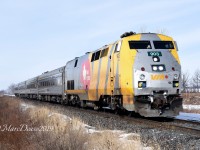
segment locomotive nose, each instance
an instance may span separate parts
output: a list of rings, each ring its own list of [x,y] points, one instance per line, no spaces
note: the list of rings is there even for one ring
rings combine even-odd
[[[136,72],[135,70],[134,81],[134,87],[135,95],[153,95],[153,92],[156,91],[166,91],[167,93],[174,94],[178,94],[177,91],[179,92],[180,90],[179,76],[179,72],[176,71],[170,72],[157,73],[138,70]]]

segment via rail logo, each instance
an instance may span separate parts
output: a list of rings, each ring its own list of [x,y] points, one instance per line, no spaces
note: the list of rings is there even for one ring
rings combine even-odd
[[[87,61],[83,62],[81,72],[81,82],[83,86],[84,89],[88,89],[90,85],[90,77],[91,79],[90,72],[90,63],[88,59]]]

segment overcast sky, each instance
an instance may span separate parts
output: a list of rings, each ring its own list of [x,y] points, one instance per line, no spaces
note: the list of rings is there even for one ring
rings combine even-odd
[[[41,74],[46,71],[54,69],[65,65],[67,61],[84,54],[88,51],[96,50],[104,45],[117,40],[121,34],[127,31],[142,32],[140,31],[151,32],[163,32],[168,35],[173,37],[177,41],[179,48],[179,53],[183,70],[192,73],[199,68],[200,62],[200,1],[198,0],[122,0],[102,0],[98,1],[90,0],[78,0],[74,1],[62,0],[0,0],[0,70],[0,89],[6,89],[12,83],[16,83]]]

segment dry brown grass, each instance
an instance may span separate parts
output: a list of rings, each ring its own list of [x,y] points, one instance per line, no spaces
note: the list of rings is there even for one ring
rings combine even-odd
[[[183,111],[187,113],[193,113],[200,114],[200,110],[194,110],[184,109]]]
[[[200,105],[200,93],[182,93],[183,99],[184,100],[183,103],[185,105]],[[188,109],[184,109],[183,111],[189,113],[196,113],[200,114],[200,110],[196,109],[190,109],[192,110]]]
[[[186,104],[196,105],[200,105],[200,93],[183,93],[182,95],[184,100],[183,103]]]
[[[20,125],[24,123],[23,121],[27,116],[25,113],[24,116],[19,108],[19,101],[14,101],[14,100],[9,98],[6,102],[5,97],[1,97],[0,100],[1,105],[0,106],[0,118],[1,132],[0,137],[1,149],[5,149],[3,148],[7,147],[7,149],[23,149],[23,147],[25,147],[29,145],[29,141],[27,139],[28,135],[26,132],[22,132],[12,131],[14,132],[6,131],[1,131],[5,128],[11,126],[19,127]],[[21,142],[22,141],[24,142]]]
[[[121,132],[123,131],[115,132],[107,130],[101,131],[96,131],[92,133],[88,133],[83,122],[82,122],[80,118],[69,118],[59,113],[56,113],[51,110],[51,108],[44,106],[32,106],[28,103],[19,99],[15,99],[7,97],[0,97],[0,127],[1,125],[0,134],[0,149],[28,149],[33,150],[38,149],[71,150],[86,150],[84,149],[93,150],[111,150],[124,149],[128,150],[141,149],[143,148],[140,140],[140,136],[136,134],[130,134],[125,138],[119,137],[125,134]],[[29,131],[23,132],[11,131],[1,131],[4,125],[8,124],[14,127],[18,127],[23,124],[31,128],[38,129],[42,126],[50,127],[48,131]]]
[[[143,147],[140,141],[140,136],[136,134],[131,134],[124,138],[122,136],[125,134],[121,131],[116,131],[114,132],[110,130],[105,130],[101,132],[95,132],[91,134],[90,139],[89,145],[88,149],[91,150],[95,150],[93,149],[100,150],[134,150],[143,149]]]
[[[88,135],[84,129],[80,125],[78,128],[78,120],[74,119],[66,121],[61,115],[57,114],[52,115],[50,110],[46,107],[42,107],[38,109],[26,108],[26,104],[22,106],[20,105],[25,103],[20,100],[14,100],[8,97],[4,97],[0,99],[1,106],[0,104],[0,122],[1,130],[5,130],[5,126],[11,125],[14,127],[20,127],[20,125],[26,125],[35,129],[41,129],[40,126],[47,126],[52,128],[48,131],[32,131],[28,132],[24,131],[11,131],[13,132],[7,131],[0,131],[0,149],[58,149],[74,150],[77,149],[83,150],[86,149],[85,143],[86,143],[88,139]]]

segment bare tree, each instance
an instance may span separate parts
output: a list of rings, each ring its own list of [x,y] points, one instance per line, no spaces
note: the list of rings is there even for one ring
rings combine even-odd
[[[164,29],[156,29],[156,33],[164,34],[167,35],[168,34],[169,36],[169,31],[167,29],[163,28]]]
[[[15,84],[12,84],[8,87],[7,92],[8,90],[8,94],[14,94],[15,86]]]
[[[5,94],[6,92],[4,90],[0,90],[0,96]]]
[[[147,32],[147,27],[145,26],[141,26],[139,30],[139,32],[143,33]]]
[[[183,72],[182,75],[182,82],[183,92],[185,92],[187,87],[189,87],[189,79],[190,81],[189,77],[189,73],[187,72]]]
[[[200,70],[196,70],[192,78],[192,84],[194,88],[200,88]]]

